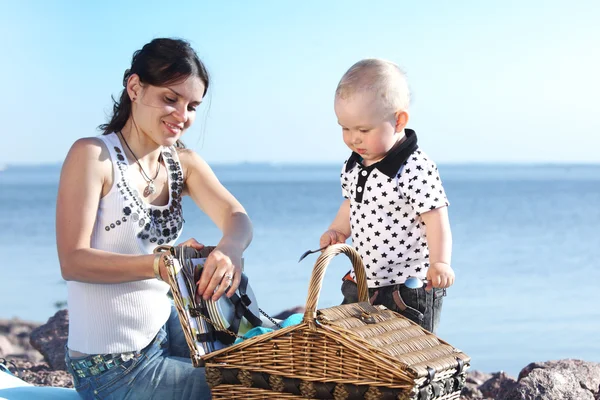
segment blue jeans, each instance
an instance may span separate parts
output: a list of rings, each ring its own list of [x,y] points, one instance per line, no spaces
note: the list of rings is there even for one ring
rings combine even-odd
[[[84,378],[77,377],[71,368],[70,361],[91,358],[92,356],[78,358],[66,356],[67,367],[73,378],[75,388],[80,396],[85,399],[198,399],[202,400],[211,398],[210,390],[205,379],[205,368],[194,368],[190,359],[190,353],[178,317],[175,307],[172,307],[171,314],[168,321],[160,330],[152,342],[145,348],[139,352],[135,352],[133,358],[113,369],[108,370],[98,375]]]

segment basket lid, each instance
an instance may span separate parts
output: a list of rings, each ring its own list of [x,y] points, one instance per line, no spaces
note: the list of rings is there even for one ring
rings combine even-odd
[[[408,371],[412,371],[418,377],[425,377],[439,371],[462,369],[461,365],[465,365],[470,362],[470,358],[460,350],[452,346],[407,318],[382,306],[374,306],[367,302],[361,302],[317,310],[317,320],[320,324],[329,326],[371,351],[382,353],[392,358],[395,363],[403,363]]]

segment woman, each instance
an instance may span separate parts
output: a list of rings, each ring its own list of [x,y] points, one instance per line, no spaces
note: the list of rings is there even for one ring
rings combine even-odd
[[[174,243],[181,233],[183,222],[181,197],[188,194],[222,231],[222,239],[207,259],[197,292],[206,299],[232,295],[240,283],[242,254],[252,239],[251,223],[243,207],[219,182],[210,168],[195,152],[184,148],[179,139],[192,124],[209,86],[209,78],[205,67],[187,42],[173,39],[155,39],[134,53],[131,66],[124,74],[122,95],[115,103],[111,120],[101,127],[104,135],[79,140],[72,146],[62,167],[57,204],[57,243],[62,275],[67,282],[70,319],[67,360],[78,393],[85,398],[114,398],[207,399],[211,396],[204,377],[204,369],[192,367],[187,346],[175,310],[167,296],[166,272],[163,257],[151,254],[157,245]],[[204,246],[191,238],[182,243],[199,249]]]

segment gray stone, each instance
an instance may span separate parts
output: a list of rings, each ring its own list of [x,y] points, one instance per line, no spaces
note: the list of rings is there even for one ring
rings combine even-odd
[[[473,384],[478,386],[482,384],[491,378],[492,378],[492,374],[478,371],[468,371],[466,380],[467,384]]]
[[[13,345],[13,344],[9,339],[7,335],[3,334],[1,335],[0,336],[0,357],[5,357],[9,355],[17,353],[16,348],[17,346]]]
[[[60,370],[53,370],[46,362],[35,362],[19,359],[12,359],[10,364],[8,365],[11,371],[12,372],[21,379],[37,386],[48,386],[72,388],[73,386],[73,381],[71,376],[68,372]]]
[[[518,382],[512,390],[498,399],[505,400],[600,400],[600,364],[578,360],[568,359],[564,360],[532,363],[525,367],[519,375]]]
[[[38,327],[31,332],[30,341],[31,345],[41,353],[49,365],[52,370],[61,370],[66,371],[65,356],[65,346],[67,341],[68,331],[68,314],[67,310],[60,310],[54,316],[49,319],[47,323]]]
[[[513,389],[516,384],[516,380],[503,372],[492,373],[490,378],[478,387],[484,398],[498,399],[502,398]]]

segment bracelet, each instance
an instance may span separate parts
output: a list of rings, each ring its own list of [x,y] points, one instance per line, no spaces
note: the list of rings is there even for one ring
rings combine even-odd
[[[162,279],[160,273],[160,260],[162,256],[162,253],[156,253],[155,256],[154,260],[153,267],[155,278],[161,281],[162,281]]]

